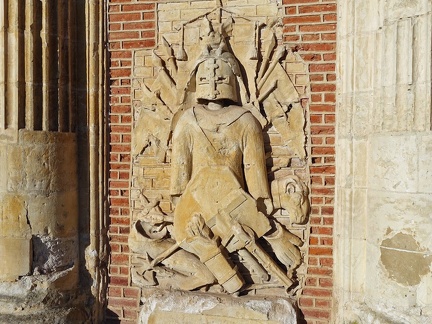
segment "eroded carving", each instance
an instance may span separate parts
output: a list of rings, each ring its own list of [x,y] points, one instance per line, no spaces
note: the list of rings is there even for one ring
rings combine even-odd
[[[170,185],[153,191],[163,195],[151,199],[139,194],[132,198],[136,221],[132,227],[129,244],[134,255],[133,281],[138,285],[155,285],[191,290],[203,287],[221,289],[229,293],[275,287],[293,288],[297,281],[296,270],[301,263],[303,240],[292,232],[294,224],[305,224],[309,208],[308,192],[303,171],[299,171],[303,179],[293,174],[298,170],[290,166],[292,159],[297,159],[297,165],[305,166],[304,110],[300,103],[300,95],[286,69],[293,55],[289,48],[279,44],[276,36],[277,20],[264,23],[237,15],[220,6],[180,25],[177,43],[162,37],[160,47],[152,53],[135,53],[135,62],[141,62],[142,71],[136,67],[134,90],[135,123],[133,139],[135,191],[147,190],[144,165],[159,172],[158,166],[170,168]],[[272,162],[266,150],[263,134],[277,132],[287,157]],[[186,39],[197,36],[199,43],[192,46],[186,44]],[[170,209],[163,211],[161,205],[171,199]],[[278,170],[292,172],[287,176],[277,176]],[[154,65],[155,77],[146,67]],[[276,179],[269,184],[269,174]]]

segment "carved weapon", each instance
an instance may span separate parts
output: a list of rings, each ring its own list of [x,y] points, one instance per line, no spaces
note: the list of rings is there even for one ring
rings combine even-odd
[[[285,55],[286,51],[286,50],[285,46],[280,46],[277,50],[271,63],[268,69],[258,84],[258,90],[260,90],[270,75],[273,71],[277,64],[279,64],[279,60]]]
[[[177,68],[174,55],[173,54],[173,50],[169,43],[168,42],[163,36],[162,38],[163,46],[165,53],[167,57],[167,61],[166,62],[168,69],[170,72],[172,78],[175,79],[177,74]]]
[[[259,262],[268,272],[276,277],[288,288],[293,284],[293,281],[287,277],[285,273],[284,273],[270,256],[266,253],[264,249],[256,243],[254,232],[248,233],[246,229],[237,222],[232,228],[235,236],[242,242],[243,242],[245,247]]]
[[[181,244],[185,241],[183,239],[183,241],[179,243],[177,242],[169,248],[160,254],[155,258],[154,258],[150,264],[151,269],[152,268],[156,266],[156,265],[160,263],[171,255],[179,249]]]
[[[276,44],[276,41],[275,36],[273,32],[270,32],[269,37],[270,35],[269,39],[265,40],[263,45],[266,45],[265,51],[265,55],[262,62],[257,78],[258,83],[261,80],[270,59],[271,54]]]

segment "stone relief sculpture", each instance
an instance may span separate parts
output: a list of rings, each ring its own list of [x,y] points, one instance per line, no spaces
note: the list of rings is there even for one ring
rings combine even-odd
[[[133,132],[133,192],[131,199],[135,222],[132,227],[129,242],[134,258],[133,280],[137,285],[190,290],[202,288],[237,294],[248,291],[277,287],[291,290],[299,284],[296,270],[302,262],[302,239],[288,229],[296,224],[305,224],[309,208],[308,189],[305,183],[305,152],[304,113],[299,93],[286,70],[287,62],[294,54],[283,45],[277,45],[277,20],[260,23],[218,7],[182,24],[178,31],[177,42],[161,37],[162,45],[152,53],[135,53],[136,63],[134,85],[135,126]],[[268,165],[269,155],[266,151],[265,137],[277,132],[288,155]],[[150,183],[145,172],[154,171],[155,176]],[[169,173],[169,184],[160,177]],[[300,168],[290,167],[294,158]],[[153,185],[159,180],[164,183],[159,186]],[[192,47],[190,39],[198,41]],[[142,192],[150,192],[148,198]],[[150,69],[155,66],[155,73]]]

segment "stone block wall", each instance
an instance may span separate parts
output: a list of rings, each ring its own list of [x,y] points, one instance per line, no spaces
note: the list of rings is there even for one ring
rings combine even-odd
[[[431,155],[431,35],[432,0],[418,1],[385,0],[377,1],[350,1],[339,1],[340,17],[338,28],[338,63],[340,73],[338,79],[337,165],[338,169],[335,233],[338,239],[335,249],[335,296],[338,301],[336,319],[342,322],[372,322],[385,320],[394,323],[425,323],[432,321],[432,305],[431,290],[432,274],[430,270],[432,245],[431,234],[432,226],[431,219],[432,195],[431,176],[432,172]]]
[[[310,84],[305,85],[306,95],[309,99],[310,112],[307,125],[311,135],[308,139],[308,156],[310,168],[312,209],[308,228],[310,240],[305,262],[307,266],[306,283],[299,301],[300,308],[308,323],[330,323],[332,301],[333,237],[333,212],[335,161],[334,139],[336,84],[335,64],[336,34],[336,1],[314,0],[286,0],[279,4],[284,26],[283,41],[296,51],[308,66]],[[108,0],[108,27],[110,70],[109,80],[110,88],[109,123],[110,135],[110,175],[109,186],[110,220],[109,233],[111,253],[109,268],[109,282],[107,320],[119,320],[123,323],[136,322],[139,308],[139,288],[132,287],[130,275],[131,257],[127,243],[132,217],[130,208],[131,164],[131,136],[133,115],[131,91],[133,55],[135,50],[153,49],[158,42],[157,29],[172,28],[157,22],[157,1],[123,0]],[[274,1],[258,0],[249,0],[236,3],[240,10],[243,5],[257,15],[267,16]],[[215,1],[185,1],[186,6],[207,6]],[[182,12],[163,12],[172,20]],[[296,84],[303,84],[299,74]],[[161,5],[170,6],[167,2],[160,1]],[[237,1],[223,1],[231,4]],[[164,176],[155,173],[155,177]]]

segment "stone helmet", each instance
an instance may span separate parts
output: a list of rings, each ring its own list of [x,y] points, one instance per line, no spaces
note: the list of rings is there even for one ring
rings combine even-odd
[[[230,54],[232,58],[227,59],[229,55],[213,56],[208,57],[197,66],[196,73],[196,99],[215,100],[228,99],[235,103],[240,103],[237,76],[234,70],[239,71],[237,62],[232,54],[228,53],[223,54]]]
[[[228,51],[227,46],[222,37],[219,37],[218,42],[208,43],[196,64],[191,76],[195,75],[195,85],[196,89],[195,94],[196,100],[202,99],[207,100],[219,100],[226,99],[238,104],[241,102],[239,92],[239,82],[242,82],[240,66],[233,54]]]

